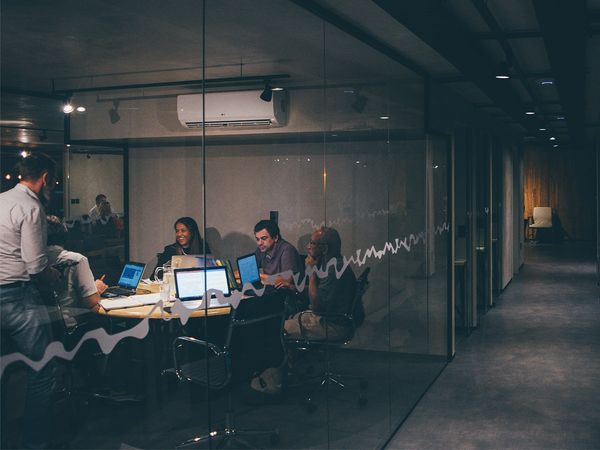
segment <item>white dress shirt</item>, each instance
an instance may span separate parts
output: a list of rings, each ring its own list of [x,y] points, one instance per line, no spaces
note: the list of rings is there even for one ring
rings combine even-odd
[[[47,235],[45,210],[36,193],[20,182],[12,189],[0,194],[0,285],[21,281],[29,281],[31,276],[43,271],[48,264],[46,249]]]

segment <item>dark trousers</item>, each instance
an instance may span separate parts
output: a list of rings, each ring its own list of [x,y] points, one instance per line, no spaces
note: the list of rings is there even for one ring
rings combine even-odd
[[[7,287],[0,286],[0,314],[2,333],[9,338],[17,351],[23,356],[34,362],[39,361],[44,355],[46,349],[52,340],[52,336],[47,308],[43,303],[36,287],[30,282],[15,286]],[[42,367],[32,368],[28,366],[27,379],[27,388],[23,426],[23,448],[46,448],[49,443],[52,419],[51,410],[52,395],[55,387],[55,362],[52,360]],[[3,374],[7,360],[13,355],[7,355],[2,358],[1,370]]]

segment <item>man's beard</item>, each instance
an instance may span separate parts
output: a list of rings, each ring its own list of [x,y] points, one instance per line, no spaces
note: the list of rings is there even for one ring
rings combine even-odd
[[[37,197],[41,200],[40,201],[44,207],[48,205],[50,203],[51,197],[51,192],[49,188],[48,190],[48,187],[44,185],[40,191]]]

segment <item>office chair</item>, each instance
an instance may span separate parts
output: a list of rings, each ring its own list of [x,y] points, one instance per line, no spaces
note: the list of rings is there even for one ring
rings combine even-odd
[[[298,339],[287,339],[285,344],[296,350],[315,353],[320,357],[323,369],[319,374],[290,387],[302,385],[315,379],[319,379],[318,391],[330,385],[345,389],[347,379],[354,379],[359,381],[359,389],[358,406],[363,407],[367,405],[366,391],[369,384],[364,377],[348,374],[339,374],[332,371],[330,366],[332,358],[327,358],[353,339],[357,328],[364,322],[365,314],[362,298],[369,285],[368,277],[370,270],[367,266],[357,279],[354,296],[350,310],[342,314],[331,313],[327,314],[319,314],[327,323],[327,319],[336,319],[337,323],[344,322],[348,330],[348,334],[339,339],[315,340],[305,337]],[[309,393],[306,399],[306,405],[308,412],[315,412],[317,407],[313,400],[316,391]],[[301,316],[310,311],[304,311],[299,319],[302,337],[305,335],[302,325]]]
[[[231,313],[224,346],[185,336],[177,337],[173,342],[174,373],[180,381],[195,383],[213,390],[225,390],[227,397],[227,407],[224,420],[224,426],[220,429],[211,431],[206,435],[189,439],[176,446],[179,448],[212,440],[220,440],[217,448],[227,445],[237,448],[253,448],[242,436],[270,436],[271,443],[275,444],[279,442],[279,430],[244,430],[235,428],[232,391],[233,383],[247,381],[268,368],[280,367],[284,360],[285,354],[282,338],[284,302],[280,293],[275,294],[245,299]]]
[[[534,207],[533,212],[532,223],[529,224],[530,229],[533,229],[535,233],[534,235],[534,239],[538,239],[538,233],[541,233],[540,239],[544,237],[544,232],[547,229],[553,229],[552,214],[552,207]],[[538,231],[543,229],[544,231]]]

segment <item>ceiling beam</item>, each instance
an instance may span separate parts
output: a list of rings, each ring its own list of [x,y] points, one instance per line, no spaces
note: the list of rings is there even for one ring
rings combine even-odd
[[[457,68],[468,80],[476,84],[491,100],[497,104],[518,123],[531,130],[537,130],[541,123],[536,117],[524,116],[524,106],[518,94],[509,83],[495,79],[496,61],[492,61],[478,41],[474,41],[464,24],[457,20],[448,9],[444,0],[399,1],[395,0],[372,0],[379,6]]]
[[[585,67],[587,38],[586,27],[588,20],[588,13],[585,0],[573,0],[566,2],[559,0],[532,0],[538,22],[542,31],[547,54],[552,70],[555,75],[556,86],[564,109],[572,142],[577,146],[583,146],[585,135]]]

